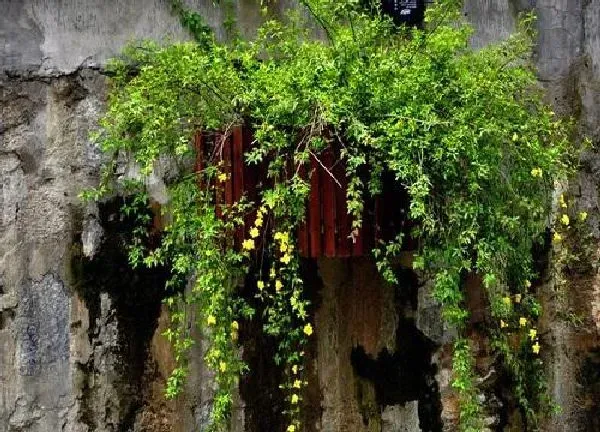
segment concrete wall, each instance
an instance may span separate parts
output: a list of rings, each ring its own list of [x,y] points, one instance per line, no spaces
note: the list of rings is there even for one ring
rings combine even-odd
[[[167,403],[162,398],[163,383],[173,363],[168,344],[159,336],[167,318],[160,306],[159,274],[130,272],[122,262],[116,247],[122,237],[114,208],[82,204],[76,194],[97,181],[100,155],[87,138],[103,108],[106,84],[101,68],[125,43],[138,38],[188,38],[164,0],[0,0],[0,432],[109,431],[193,431],[206,421],[213,381],[201,362],[202,344],[198,346],[186,395],[179,402]],[[379,281],[368,262],[324,261],[319,263],[315,346],[311,346],[311,382],[307,396],[309,429],[328,432],[407,431],[427,430],[420,419],[438,416],[444,420],[444,430],[455,430],[457,400],[450,386],[449,349],[452,333],[441,325],[437,309],[428,296],[428,286],[421,287],[407,300]],[[600,0],[467,0],[464,11],[477,28],[472,43],[478,47],[508,36],[515,26],[517,12],[535,6],[538,16],[539,37],[536,53],[539,75],[557,112],[575,115],[582,130],[598,142],[600,119]],[[542,339],[553,394],[564,412],[542,428],[546,431],[600,431],[597,418],[600,379],[592,373],[600,364],[600,288],[595,272],[584,272],[573,278],[577,283],[570,294],[574,310],[585,319],[579,328],[555,318],[551,280],[542,291],[548,312]],[[600,160],[594,152],[587,153],[577,182],[572,187],[581,208],[589,213],[590,226],[598,235]],[[404,383],[402,346],[424,357],[423,381],[403,386],[415,392],[399,393],[382,408],[378,402],[381,372]],[[250,36],[261,19],[255,1],[245,0],[236,4],[241,32]],[[224,13],[209,0],[188,0],[212,23],[221,22]],[[490,392],[481,394],[490,404],[489,425],[498,424],[503,409]],[[234,423],[236,430],[257,430],[253,418],[245,421],[240,400]],[[478,338],[481,370],[491,370],[486,341]],[[291,0],[274,5],[279,13],[291,4]],[[97,257],[92,265],[83,257],[84,253]],[[385,364],[385,351],[395,360]]]

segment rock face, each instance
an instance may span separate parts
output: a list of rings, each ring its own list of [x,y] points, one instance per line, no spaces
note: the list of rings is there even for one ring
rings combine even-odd
[[[193,431],[205,424],[213,388],[211,376],[202,363],[202,342],[196,345],[185,395],[176,402],[165,402],[161,391],[174,361],[168,344],[160,335],[169,319],[161,306],[163,273],[129,270],[121,248],[128,223],[118,217],[116,201],[95,205],[81,203],[77,193],[98,181],[99,153],[87,138],[103,108],[106,88],[103,65],[129,41],[138,38],[187,38],[164,0],[61,1],[57,0],[0,0],[0,405],[0,432]],[[329,432],[456,431],[456,396],[451,387],[450,352],[453,331],[442,326],[437,308],[428,295],[428,284],[420,284],[407,269],[397,290],[383,284],[369,260],[322,260],[311,267],[316,336],[308,350],[310,381],[305,397],[307,430]],[[536,52],[539,75],[557,112],[574,115],[581,129],[597,143],[600,136],[600,1],[590,0],[467,0],[464,11],[476,28],[472,43],[478,47],[508,36],[516,25],[516,13],[534,7],[538,16],[539,37]],[[600,254],[594,249],[591,260],[571,271],[567,306],[558,304],[550,277],[539,289],[547,312],[541,330],[551,391],[563,412],[543,425],[542,431],[600,431],[600,283],[593,263]],[[243,353],[256,368],[257,380],[241,382],[232,431],[278,431],[281,426],[273,423],[281,405],[269,360],[269,346],[253,337],[261,330],[248,328]],[[479,355],[477,366],[486,378],[481,396],[490,409],[489,429],[519,430],[518,415],[504,406],[495,384],[496,374],[486,341],[474,334]],[[596,238],[600,236],[598,193],[600,158],[592,150],[585,155],[578,181],[571,186],[578,208],[589,213],[589,225]],[[247,0],[236,3],[241,31],[250,35],[261,17],[254,2]],[[225,13],[209,1],[189,0],[211,23],[221,22]],[[482,319],[476,288],[468,296],[475,320]],[[567,307],[577,319],[565,320],[559,312]],[[282,10],[293,3],[281,2],[276,6]]]

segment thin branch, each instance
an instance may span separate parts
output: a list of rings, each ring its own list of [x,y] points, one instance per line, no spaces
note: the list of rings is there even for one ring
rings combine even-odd
[[[320,165],[328,174],[335,182],[341,189],[342,187],[342,185],[341,184],[333,174],[322,162],[313,152],[309,150],[310,155],[314,157],[315,159]]]

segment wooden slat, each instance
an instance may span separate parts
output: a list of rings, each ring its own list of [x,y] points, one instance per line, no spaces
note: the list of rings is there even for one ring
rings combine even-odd
[[[233,129],[232,140],[233,151],[232,164],[233,200],[234,203],[238,202],[242,197],[244,192],[244,180],[243,141],[242,128],[238,126]],[[241,246],[244,236],[244,226],[241,226],[236,229],[235,237],[236,245]]]
[[[304,257],[309,257],[310,255],[309,231],[308,226],[308,215],[310,207],[309,205],[310,201],[310,197],[306,207],[307,209],[305,219],[298,228],[298,244],[299,254]],[[307,178],[307,170],[304,164],[299,167],[299,174],[305,181]]]
[[[333,153],[330,148],[321,153],[321,161],[324,166],[328,168],[329,172],[321,167],[322,193],[323,234],[323,252],[326,257],[336,257],[336,229],[335,206],[335,188],[337,187],[331,173],[331,169],[334,159]]]
[[[215,191],[215,209],[217,217],[221,218],[223,217],[222,206],[224,205],[225,201],[223,184],[217,179],[215,179],[214,189]],[[224,153],[221,145],[222,134],[216,133],[212,135],[212,142],[214,150],[215,162],[224,162]]]
[[[243,185],[243,189],[249,201],[256,202],[258,197],[257,190],[258,176],[259,166],[255,165],[246,165],[245,159],[243,159],[244,168]],[[252,142],[252,137],[250,129],[244,128],[242,135],[242,145],[243,155],[250,150]],[[254,209],[245,216],[246,233],[251,228],[256,218],[256,210]]]
[[[342,160],[337,160],[335,165],[332,171],[336,179],[340,182],[341,186],[335,185],[335,207],[336,213],[335,217],[336,221],[336,257],[348,257],[352,255],[352,242],[349,237],[351,232],[351,220],[347,210],[346,194],[347,186],[347,180],[344,166]]]
[[[197,131],[194,136],[194,142],[195,158],[194,171],[197,173],[204,169],[204,154],[203,135],[201,131]]]
[[[310,256],[314,258],[320,257],[322,249],[321,244],[321,199],[320,182],[321,178],[320,173],[321,170],[319,165],[315,158],[311,156],[311,179],[310,177],[311,188],[309,205],[308,218],[310,242]]]
[[[229,208],[233,203],[233,193],[232,170],[232,166],[233,162],[232,157],[232,141],[231,136],[226,136],[223,149],[223,158],[225,163],[224,170],[227,175],[227,179],[224,186],[225,194],[225,203]]]

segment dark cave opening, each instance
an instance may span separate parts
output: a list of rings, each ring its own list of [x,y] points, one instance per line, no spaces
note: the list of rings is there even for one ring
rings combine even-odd
[[[397,348],[393,353],[384,348],[375,359],[366,353],[362,346],[358,346],[353,349],[351,355],[351,361],[357,375],[372,382],[375,387],[377,401],[380,407],[402,405],[410,401],[418,401],[419,419],[420,428],[424,432],[441,432],[442,428],[441,419],[441,402],[437,384],[435,378],[436,368],[430,358],[435,349],[434,344],[429,340],[408,320],[402,318],[397,329]]]
[[[391,353],[387,348],[380,351],[376,358],[366,353],[365,349],[359,345],[353,348],[350,359],[356,375],[372,382],[375,388],[377,401],[382,411],[386,406],[403,405],[411,401],[418,401],[419,427],[424,432],[441,432],[443,427],[441,419],[441,397],[436,379],[437,367],[431,359],[438,347],[435,343],[424,335],[416,326],[413,315],[417,308],[418,278],[412,270],[401,268],[397,270],[398,280],[402,282],[396,289],[395,294],[396,308],[400,315],[396,329],[395,350]]]
[[[598,414],[600,411],[600,349],[594,349],[585,354],[582,364],[578,380],[581,386],[582,393],[581,400],[581,408],[587,421],[587,426],[586,431],[600,431],[600,417]]]
[[[122,197],[99,204],[99,217],[104,233],[100,248],[92,259],[88,259],[79,254],[75,253],[72,260],[72,269],[77,282],[76,286],[88,309],[90,326],[88,332],[91,347],[109,350],[119,361],[114,367],[117,374],[112,385],[116,386],[120,401],[113,401],[113,408],[118,411],[119,423],[116,430],[125,432],[133,429],[136,415],[143,404],[144,386],[144,376],[149,345],[156,329],[168,273],[165,269],[159,268],[150,269],[143,267],[133,269],[128,262],[127,247],[134,222],[123,216],[120,210],[123,203]],[[117,343],[108,347],[102,347],[101,333],[102,319],[115,322],[118,329]],[[80,366],[86,376],[88,391],[83,392],[86,399],[93,399],[93,374],[101,372],[92,360],[90,364]],[[92,400],[84,400],[83,418],[91,427],[95,427]],[[107,316],[102,316],[101,293],[107,293],[111,301],[111,309]],[[74,244],[80,244],[80,234]],[[106,406],[106,413],[110,411],[112,407]]]

